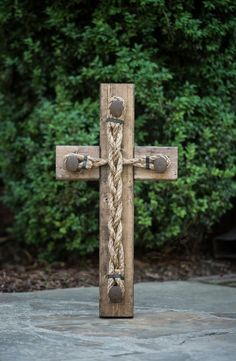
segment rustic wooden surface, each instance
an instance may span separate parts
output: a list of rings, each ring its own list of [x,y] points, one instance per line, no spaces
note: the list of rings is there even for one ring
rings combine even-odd
[[[134,88],[133,84],[101,84],[100,107],[100,146],[56,146],[56,176],[58,180],[100,180],[100,263],[99,270],[100,292],[100,317],[133,317],[133,211],[133,180],[172,180],[177,179],[178,163],[178,152],[177,147],[134,147],[134,142],[133,138],[134,130]],[[66,154],[71,153],[79,153],[97,158],[107,159],[107,147],[108,145],[106,133],[106,122],[109,99],[114,95],[122,97],[125,100],[126,108],[124,127],[123,143],[122,147],[123,151],[123,157],[127,159],[148,155],[152,155],[163,154],[169,156],[171,164],[168,170],[162,174],[147,169],[134,167],[130,165],[125,165],[123,172],[123,213],[122,217],[123,231],[123,241],[125,257],[125,296],[122,303],[112,304],[107,295],[107,279],[109,258],[108,249],[108,223],[109,211],[107,203],[108,185],[107,179],[108,175],[108,166],[75,172],[68,172],[63,165],[63,159]]]
[[[177,147],[167,147],[146,146],[142,147],[135,147],[135,157],[150,155],[148,156],[155,155],[161,153],[170,157],[171,165],[165,173],[161,174],[157,173],[154,171],[146,169],[134,167],[134,179],[137,180],[173,180],[177,179],[178,165],[178,151]],[[93,157],[98,158],[100,157],[99,146],[57,146],[56,149],[56,176],[58,180],[99,180],[99,169],[95,168],[91,170],[81,170],[80,172],[76,172],[72,173],[63,168],[63,159],[65,155],[69,153],[78,152],[82,154],[87,154]],[[123,166],[126,168],[131,166]]]
[[[97,168],[93,168],[89,170],[85,170],[83,169],[82,168],[80,172],[70,172],[66,170],[63,166],[63,160],[65,155],[69,153],[80,153],[85,155],[89,155],[93,157],[99,157],[99,146],[56,146],[56,179],[59,180],[84,180],[88,181],[99,180],[99,169]]]
[[[161,154],[165,155],[169,157],[171,161],[170,167],[163,173],[158,173],[153,170],[142,168],[134,167],[134,180],[148,180],[152,181],[157,180],[173,180],[177,179],[178,175],[178,147],[168,147],[146,146],[142,147],[135,147],[135,157],[138,157],[147,155],[149,156],[154,155]]]
[[[124,167],[123,176],[123,212],[122,216],[123,232],[123,242],[125,258],[125,294],[123,302],[115,305],[111,303],[107,295],[107,279],[109,258],[108,247],[108,225],[109,211],[107,201],[107,195],[109,191],[107,179],[108,177],[108,166],[100,167],[100,273],[100,317],[133,317],[133,167]],[[101,84],[100,102],[100,146],[102,158],[107,158],[108,150],[108,145],[106,131],[107,124],[106,122],[109,99],[113,96],[121,96],[125,101],[126,109],[124,126],[123,131],[123,157],[128,158],[133,157],[133,151],[134,143],[133,139],[134,129],[134,86],[131,84]]]

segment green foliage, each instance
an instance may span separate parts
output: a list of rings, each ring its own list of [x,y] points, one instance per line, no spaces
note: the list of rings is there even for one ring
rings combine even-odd
[[[132,0],[126,1],[118,0],[97,2],[80,0],[64,1],[17,1],[3,0],[0,4],[1,47],[0,52],[1,72],[0,76],[1,108],[1,176],[5,185],[4,201],[14,211],[15,221],[11,231],[27,244],[37,244],[41,256],[51,258],[59,256],[67,250],[85,254],[98,247],[98,184],[80,182],[68,183],[55,180],[55,144],[97,144],[99,132],[99,82],[134,82],[136,89],[136,143],[140,145],[177,145],[179,149],[179,179],[175,182],[137,183],[135,190],[135,234],[136,242],[152,248],[183,240],[191,245],[205,237],[213,225],[231,205],[231,200],[235,193],[233,178],[235,174],[234,114],[236,64],[235,13],[236,5],[233,0],[197,1]]]

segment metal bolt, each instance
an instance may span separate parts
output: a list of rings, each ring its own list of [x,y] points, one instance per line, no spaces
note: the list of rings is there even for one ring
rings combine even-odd
[[[165,158],[161,157],[160,157],[154,160],[154,168],[157,173],[164,173],[167,169],[167,162]]]
[[[117,285],[116,285],[112,287],[109,292],[109,296],[111,303],[121,303],[122,301],[122,293],[120,287]]]
[[[76,155],[70,154],[72,155],[69,155],[66,159],[65,165],[67,170],[67,171],[72,172],[76,172],[78,170],[78,166],[79,164],[78,159]]]
[[[110,110],[111,115],[114,117],[119,118],[121,116],[124,109],[124,106],[122,101],[118,99],[113,99],[111,103],[109,108]]]

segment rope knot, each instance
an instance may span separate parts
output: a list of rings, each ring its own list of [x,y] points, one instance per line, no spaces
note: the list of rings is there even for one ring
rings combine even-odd
[[[93,168],[94,167],[98,167],[107,164],[108,162],[107,160],[99,158],[94,158],[90,156],[85,154],[75,153],[70,153],[64,156],[63,164],[64,168],[71,172],[82,171],[80,170],[86,169],[88,170]]]

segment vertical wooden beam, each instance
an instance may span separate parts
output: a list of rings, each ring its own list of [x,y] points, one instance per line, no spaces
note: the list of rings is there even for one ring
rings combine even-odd
[[[107,294],[107,279],[109,259],[108,246],[108,219],[109,213],[107,201],[107,195],[109,191],[107,182],[108,174],[108,166],[100,167],[100,264],[99,268],[100,294],[100,317],[133,317],[133,226],[133,166],[125,166],[123,172],[123,213],[122,217],[123,231],[123,242],[125,258],[125,273],[124,277],[125,287],[125,296],[123,302],[117,304],[111,303]],[[106,121],[109,101],[112,96],[119,96],[123,98],[125,102],[126,110],[124,119],[123,138],[123,156],[126,158],[133,158],[134,140],[134,84],[101,84],[100,93],[100,154],[102,158],[107,158],[108,152],[108,144],[106,132]]]

